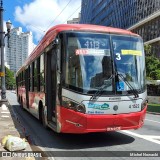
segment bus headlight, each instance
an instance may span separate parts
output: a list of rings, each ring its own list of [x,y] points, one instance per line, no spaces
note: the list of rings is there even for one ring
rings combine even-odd
[[[143,110],[146,106],[148,104],[148,100],[147,99],[143,100],[143,101],[141,105],[141,110]]]
[[[78,112],[85,113],[86,111],[85,106],[84,105],[70,99],[65,97],[62,97],[62,103],[63,107],[70,109],[71,109]]]

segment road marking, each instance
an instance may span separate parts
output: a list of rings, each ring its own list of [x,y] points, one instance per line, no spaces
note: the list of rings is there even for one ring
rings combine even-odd
[[[7,106],[4,104],[2,104],[1,108],[2,106],[2,110],[7,110]]]
[[[157,123],[160,123],[160,122],[152,120],[146,119],[145,120]]]
[[[153,139],[160,139],[160,136],[152,136],[154,135],[148,136],[147,135],[145,136]]]
[[[4,115],[0,116],[3,118],[8,118],[10,116]]]
[[[0,113],[5,114],[11,113],[7,111],[5,111],[7,112],[3,111]]]
[[[155,136],[142,135],[129,131],[125,130],[121,131],[123,132],[130,135],[143,139],[150,141],[155,143],[160,144],[160,141],[159,140],[155,140],[157,139],[160,139],[160,136],[153,137]],[[154,139],[155,137],[156,139]]]

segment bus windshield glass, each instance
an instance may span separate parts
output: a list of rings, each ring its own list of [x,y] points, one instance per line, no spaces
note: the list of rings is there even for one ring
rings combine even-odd
[[[130,82],[133,87],[138,90],[142,90],[144,86],[144,80],[143,78],[145,73],[144,56],[142,43],[140,38],[135,37],[111,35],[107,34],[97,33],[93,33],[74,32],[70,33],[66,33],[67,37],[65,61],[65,86],[70,89],[83,93],[94,93],[101,88],[109,79],[110,83],[110,86],[104,87],[102,94],[111,94],[115,93],[122,94],[126,94],[131,90],[127,86],[124,81],[126,80]],[[123,75],[124,79],[119,78],[119,82],[115,82],[115,71],[118,73]],[[120,46],[125,44],[130,46],[125,48],[123,47],[119,49]]]
[[[128,92],[130,91],[130,87],[127,85],[125,85],[125,81],[129,83],[135,90],[143,90],[143,89],[145,85],[145,78],[144,80],[145,74],[145,64],[143,46],[142,40],[138,37],[124,36],[112,36],[112,42],[113,44],[115,69],[116,71],[120,76],[119,81],[121,82],[116,82],[117,89],[118,93],[125,93],[127,90]]]

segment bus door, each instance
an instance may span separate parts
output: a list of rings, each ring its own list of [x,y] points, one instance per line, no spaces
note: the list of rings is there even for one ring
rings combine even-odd
[[[45,73],[46,77],[46,98],[47,114],[47,119],[49,122],[53,121],[56,125],[56,101],[57,85],[57,76],[56,71],[57,73],[56,64],[56,51],[53,49],[52,49],[48,52],[47,52],[45,60],[46,61],[45,65],[46,63],[46,75]]]

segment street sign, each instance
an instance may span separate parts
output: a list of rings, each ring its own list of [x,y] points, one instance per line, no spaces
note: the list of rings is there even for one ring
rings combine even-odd
[[[0,77],[4,77],[5,73],[4,75],[4,72],[0,72]]]

